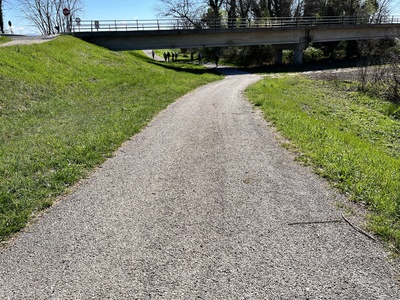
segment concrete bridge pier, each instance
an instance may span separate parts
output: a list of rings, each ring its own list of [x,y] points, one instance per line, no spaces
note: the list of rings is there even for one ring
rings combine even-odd
[[[272,45],[272,46],[274,50],[274,60],[275,64],[282,64],[283,55],[283,51],[284,49],[293,50],[294,52],[294,56],[293,60],[294,64],[302,64],[303,60],[303,51],[307,48],[308,44],[309,43],[300,43],[296,44],[290,44]]]
[[[296,45],[295,46],[293,50],[294,50],[294,64],[302,64],[303,60],[303,51],[308,47],[308,43],[300,43]]]
[[[283,62],[283,48],[276,48],[273,44],[272,47],[274,50],[274,63],[277,64],[282,64]]]

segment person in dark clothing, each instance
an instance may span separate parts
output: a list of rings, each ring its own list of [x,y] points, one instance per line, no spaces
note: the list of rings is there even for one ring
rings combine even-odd
[[[216,67],[218,67],[219,59],[219,57],[217,53],[215,56],[215,61]]]

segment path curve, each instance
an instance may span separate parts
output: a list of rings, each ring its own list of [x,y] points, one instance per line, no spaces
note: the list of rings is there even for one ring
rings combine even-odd
[[[0,47],[14,46],[17,45],[28,45],[42,43],[50,41],[57,37],[58,37],[57,33],[56,35],[32,36],[12,35],[4,35],[12,39],[8,42],[0,45]]]
[[[339,197],[308,169],[295,163],[290,154],[279,146],[270,127],[241,95],[248,85],[258,81],[260,77],[227,69],[221,69],[229,75],[223,80],[201,87],[181,98],[156,117],[146,129],[121,146],[114,156],[78,187],[72,195],[59,203],[35,225],[21,235],[0,254],[0,299],[272,299],[400,299],[400,293],[395,270],[388,264],[385,252],[376,244],[341,220],[334,203]]]

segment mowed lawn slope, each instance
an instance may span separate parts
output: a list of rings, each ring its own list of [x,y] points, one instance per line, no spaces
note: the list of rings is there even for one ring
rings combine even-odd
[[[328,180],[352,199],[367,206],[370,211],[369,225],[372,230],[400,250],[400,105],[366,95],[357,91],[357,83],[333,82],[307,79],[300,76],[278,76],[264,79],[248,89],[247,94],[254,104],[260,107],[268,120],[272,121],[283,135],[290,140],[290,146],[299,153],[299,159],[315,167],[316,172]]]
[[[180,96],[197,87],[220,78],[206,70],[184,65],[175,68],[171,65],[167,68],[153,63],[140,52],[112,52],[71,37],[62,36],[50,42],[35,45],[4,47],[0,49],[0,240],[4,240],[25,226],[30,219],[41,210],[51,205],[56,197],[60,195],[97,165],[101,164],[124,141],[139,131],[159,112]]]

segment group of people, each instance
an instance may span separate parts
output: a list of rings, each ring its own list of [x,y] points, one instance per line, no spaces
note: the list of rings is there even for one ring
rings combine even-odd
[[[169,51],[163,53],[164,60],[169,62],[171,57],[172,57],[172,61],[177,60],[178,60],[178,53],[176,52],[172,52],[172,55]],[[198,51],[197,57],[198,63],[201,64],[202,62],[202,54],[199,52]],[[217,53],[214,58],[215,58],[215,62],[217,68],[218,67],[219,59],[219,57]],[[193,63],[194,59],[194,54],[192,51],[191,56],[191,60]],[[151,53],[154,60],[155,54],[154,50],[153,49]]]
[[[164,52],[163,55],[165,61],[170,61],[171,55],[172,57],[172,61],[177,60],[178,60],[178,53],[176,52],[172,52],[172,54],[169,52]]]

